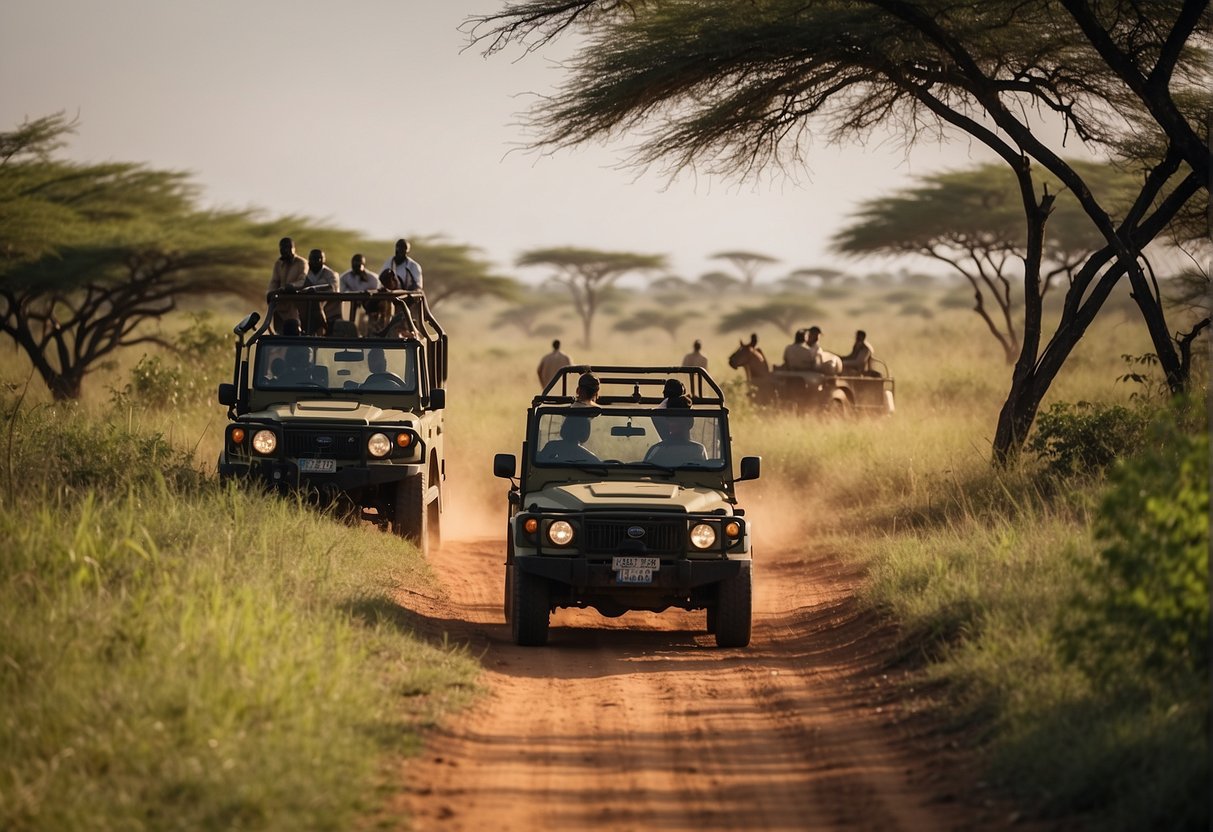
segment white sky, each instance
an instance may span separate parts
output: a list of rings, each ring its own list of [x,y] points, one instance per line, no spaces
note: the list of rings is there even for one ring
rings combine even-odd
[[[13,0],[0,0],[0,130],[10,130],[23,120],[64,110],[81,124],[66,153],[82,161],[131,161],[192,172],[211,205],[309,215],[384,238],[438,234],[477,246],[504,272],[528,277],[511,263],[528,248],[569,245],[670,255],[671,272],[690,278],[728,265],[708,257],[721,250],[752,250],[781,259],[761,277],[770,281],[796,268],[840,264],[826,250],[828,239],[858,202],[909,183],[911,176],[972,163],[980,152],[966,143],[920,149],[908,158],[898,147],[813,148],[800,182],[726,182],[684,176],[671,185],[660,175],[617,170],[627,146],[590,147],[547,156],[508,151],[528,138],[518,123],[532,92],[551,90],[561,79],[555,50],[521,57],[517,49],[488,59],[464,47],[467,37],[456,28],[470,15],[498,10],[498,0]],[[346,263],[349,252],[327,252],[330,263]],[[886,267],[875,261],[853,267],[862,271]],[[324,242],[298,239],[302,250]]]

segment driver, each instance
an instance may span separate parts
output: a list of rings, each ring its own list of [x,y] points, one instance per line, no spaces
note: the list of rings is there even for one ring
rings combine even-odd
[[[591,431],[590,416],[568,416],[563,419],[560,429],[560,438],[547,443],[540,454],[540,459],[547,462],[563,462],[596,463],[602,461],[593,453],[582,445],[590,437]]]
[[[367,363],[369,374],[363,383],[386,382],[390,384],[404,386],[404,381],[397,375],[389,371],[385,350],[377,347],[369,350],[367,357]]]
[[[663,417],[664,430],[660,431],[663,440],[653,445],[645,455],[644,461],[663,466],[676,466],[706,462],[706,454],[704,446],[690,438],[693,425],[693,416],[688,412],[684,415],[669,416]],[[665,412],[689,411],[691,407],[691,400],[687,395],[671,397],[668,401]]]

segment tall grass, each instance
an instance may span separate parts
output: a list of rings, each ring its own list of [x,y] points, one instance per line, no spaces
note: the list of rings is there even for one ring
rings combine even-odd
[[[416,744],[416,728],[467,697],[476,665],[463,651],[428,644],[396,626],[359,613],[387,600],[398,583],[425,584],[431,578],[414,550],[379,532],[345,527],[289,501],[218,485],[194,470],[191,457],[160,439],[92,421],[71,407],[15,416],[10,464],[18,485],[0,505],[0,634],[0,829],[345,829],[374,805],[384,755]]]

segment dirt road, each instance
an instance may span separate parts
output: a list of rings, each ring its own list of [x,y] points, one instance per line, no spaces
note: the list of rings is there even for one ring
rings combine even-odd
[[[430,739],[425,752],[405,767],[407,811],[416,830],[660,829],[665,830],[944,830],[1006,826],[991,810],[979,808],[938,764],[938,755],[925,755],[921,724],[894,695],[883,664],[886,641],[873,621],[857,612],[851,596],[858,577],[828,559],[807,563],[776,554],[756,555],[754,639],[747,649],[719,650],[706,632],[703,612],[632,613],[609,620],[592,611],[557,611],[548,648],[516,648],[502,616],[501,541],[451,542],[431,558],[449,594],[445,600],[405,596],[399,600],[429,626],[482,650],[488,694]]]

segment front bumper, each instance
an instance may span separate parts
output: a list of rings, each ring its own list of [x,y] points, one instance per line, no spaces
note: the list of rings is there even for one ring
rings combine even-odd
[[[349,493],[385,484],[398,482],[421,473],[423,469],[423,464],[388,464],[362,465],[356,464],[340,467],[333,473],[301,473],[295,460],[264,459],[231,461],[220,459],[218,470],[221,480],[233,478],[251,478],[283,491],[314,488],[323,492],[335,489]]]
[[[645,590],[649,589],[686,590],[719,582],[738,575],[748,560],[734,559],[691,560],[683,559],[662,562],[660,569],[654,571],[652,583],[643,584],[619,583],[609,561],[579,557],[528,555],[515,555],[512,562],[516,570],[581,589],[593,589],[604,588],[626,590]]]

